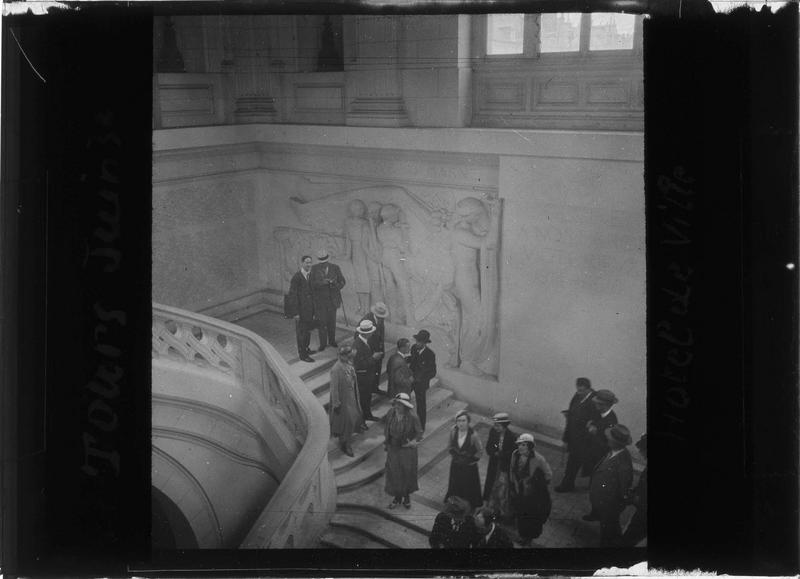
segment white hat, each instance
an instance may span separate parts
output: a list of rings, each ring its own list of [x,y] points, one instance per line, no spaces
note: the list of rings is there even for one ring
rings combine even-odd
[[[323,249],[320,249],[317,254],[317,258],[319,262],[323,262],[328,260],[329,256],[327,250]]]
[[[373,333],[376,329],[372,321],[368,320],[362,320],[356,330],[360,334],[364,335]]]
[[[378,318],[386,318],[389,312],[387,306],[382,302],[377,302],[370,308],[371,312]]]
[[[535,443],[534,438],[531,434],[527,433],[523,433],[517,438],[516,443],[516,444],[525,443],[525,442],[533,444]]]
[[[391,402],[397,402],[402,404],[409,408],[414,408],[413,404],[410,402],[410,398],[408,394],[404,393],[398,393]]]

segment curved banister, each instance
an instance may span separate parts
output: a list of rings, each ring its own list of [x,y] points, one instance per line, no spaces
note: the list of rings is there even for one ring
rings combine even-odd
[[[287,439],[282,441],[287,449],[296,449],[296,453],[280,484],[242,542],[239,548],[259,548],[310,547],[326,526],[336,501],[335,480],[326,455],[330,432],[328,416],[316,397],[290,369],[287,363],[272,345],[256,334],[239,326],[199,314],[160,304],[153,304],[153,355],[178,358],[185,362],[209,366],[233,377],[256,395],[255,399],[264,402],[263,413],[265,420],[279,416]]]

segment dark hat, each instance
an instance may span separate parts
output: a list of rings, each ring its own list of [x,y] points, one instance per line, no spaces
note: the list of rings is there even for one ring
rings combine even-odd
[[[618,401],[617,397],[609,390],[604,389],[596,391],[593,399],[610,404],[616,404]]]
[[[455,516],[464,516],[469,513],[471,508],[468,502],[460,497],[453,495],[446,499],[446,510]]]
[[[646,453],[647,451],[647,435],[646,433],[641,436],[641,438],[636,442],[635,446],[641,451]]]
[[[423,329],[413,336],[412,336],[415,340],[427,343],[431,343],[430,337],[430,333],[426,330]]]
[[[607,438],[612,439],[621,444],[627,446],[633,442],[628,428],[622,425],[618,424],[607,429],[606,434]]]
[[[589,388],[590,390],[591,386],[591,383],[589,379],[585,377],[580,377],[576,379],[576,387]]]

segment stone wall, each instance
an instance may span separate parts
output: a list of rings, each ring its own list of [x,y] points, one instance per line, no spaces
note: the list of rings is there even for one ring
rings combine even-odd
[[[468,339],[459,331],[435,333],[433,347],[439,355],[444,383],[483,412],[508,410],[517,421],[558,429],[564,424],[560,411],[566,407],[577,376],[587,376],[600,388],[611,388],[619,397],[618,416],[636,434],[645,429],[645,249],[642,134],[520,130],[424,129],[252,125],[160,131],[155,132],[154,209],[154,300],[196,310],[265,289],[282,292],[298,251],[309,252],[323,243],[346,266],[344,221],[348,204],[355,199],[401,205],[412,234],[409,266],[430,256],[431,272],[443,272],[455,259],[423,218],[458,214],[460,201],[472,197],[488,208],[495,202],[503,207],[495,255],[498,288],[495,326],[480,329],[492,331],[500,352],[494,372],[475,372],[460,364],[458,342]],[[447,319],[463,320],[458,290],[443,293],[456,299],[434,303],[427,317],[399,320],[398,333],[437,325],[447,329]],[[359,303],[354,291],[344,297],[352,319]],[[441,278],[454,286],[452,272]]]

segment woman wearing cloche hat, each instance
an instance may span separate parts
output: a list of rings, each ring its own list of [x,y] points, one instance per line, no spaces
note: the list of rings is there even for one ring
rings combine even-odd
[[[543,456],[535,451],[535,443],[533,435],[524,432],[516,440],[517,449],[512,453],[509,471],[509,503],[516,518],[520,543],[524,546],[529,546],[532,540],[540,536],[544,524],[550,516],[551,502],[548,485],[552,477],[552,470]]]
[[[410,494],[418,489],[417,473],[418,463],[417,446],[422,437],[422,430],[419,420],[413,411],[414,407],[407,393],[400,393],[392,401],[392,408],[387,412],[384,433],[385,437],[384,446],[387,453],[385,468],[385,491],[394,498],[388,508],[393,509],[402,504],[406,509],[410,508]]]
[[[493,417],[494,426],[489,433],[486,445],[486,451],[489,457],[483,495],[484,504],[493,508],[499,517],[508,517],[510,514],[508,506],[508,474],[511,456],[516,447],[517,433],[510,429],[510,418],[507,412],[498,412]]]

